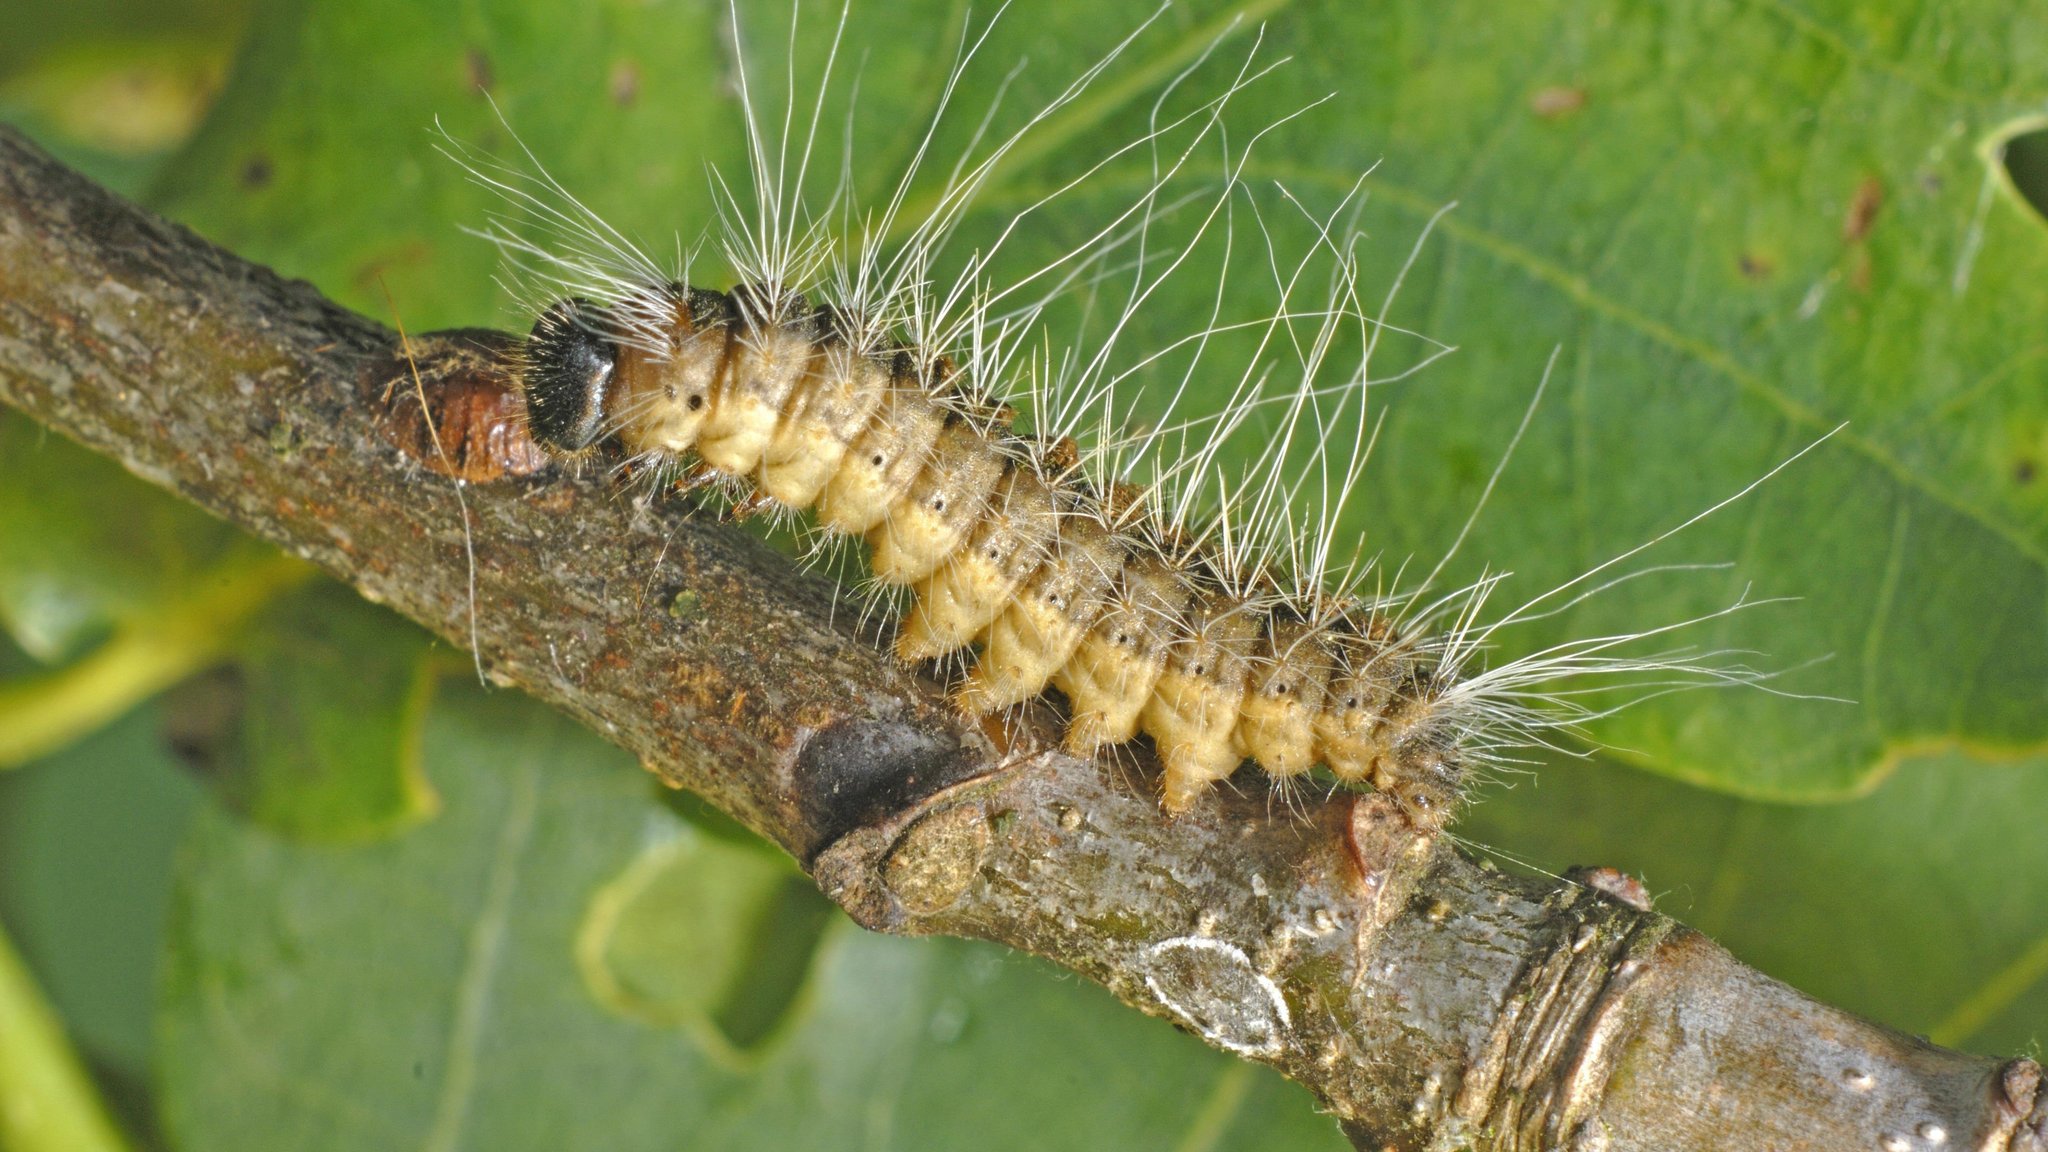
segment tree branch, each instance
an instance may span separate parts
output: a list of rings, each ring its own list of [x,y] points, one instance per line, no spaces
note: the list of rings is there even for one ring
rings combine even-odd
[[[315,563],[461,646],[474,645],[491,678],[550,701],[791,852],[855,919],[874,930],[983,937],[1049,957],[1223,1048],[1275,1066],[1315,1091],[1361,1148],[1615,1149],[1966,1148],[2048,1151],[2048,1098],[2038,1065],[1951,1053],[1822,1005],[1740,964],[1704,937],[1631,901],[1627,885],[1543,882],[1506,876],[1413,827],[1379,796],[1340,794],[1301,817],[1268,802],[1259,785],[1215,792],[1190,815],[1167,821],[1152,794],[1153,765],[1103,765],[1060,754],[1049,706],[1008,722],[968,723],[946,707],[939,687],[894,664],[834,606],[834,591],[754,539],[667,502],[627,499],[601,477],[552,471],[520,436],[497,333],[443,333],[416,340],[419,392],[391,332],[118,200],[0,126],[0,398],[173,491]],[[465,504],[429,470],[466,477]]]

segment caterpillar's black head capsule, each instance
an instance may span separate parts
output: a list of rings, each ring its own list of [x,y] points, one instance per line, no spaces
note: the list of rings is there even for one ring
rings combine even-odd
[[[527,341],[522,385],[533,439],[551,450],[567,453],[581,452],[601,438],[619,350],[610,338],[610,316],[604,308],[587,300],[572,297],[553,304],[536,322]]]

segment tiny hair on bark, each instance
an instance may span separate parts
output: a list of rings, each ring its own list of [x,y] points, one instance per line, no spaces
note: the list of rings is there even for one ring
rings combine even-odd
[[[1701,934],[1651,910],[1629,878],[1598,868],[1566,880],[1518,878],[1473,859],[1377,794],[1341,792],[1301,813],[1267,801],[1261,786],[1219,791],[1170,821],[1151,792],[1157,768],[1133,750],[1116,764],[1066,756],[1050,705],[982,723],[963,720],[938,685],[897,664],[819,577],[686,501],[625,498],[600,469],[554,467],[521,438],[506,335],[475,329],[400,336],[113,196],[0,124],[0,401],[326,571],[475,655],[491,679],[550,702],[781,847],[857,922],[876,931],[984,938],[1047,957],[1225,1050],[1275,1067],[1312,1090],[1360,1149],[1714,1150],[1935,1148],[2048,1152],[2048,1095],[2036,1062],[1954,1053],[1822,1004],[1743,965]]]

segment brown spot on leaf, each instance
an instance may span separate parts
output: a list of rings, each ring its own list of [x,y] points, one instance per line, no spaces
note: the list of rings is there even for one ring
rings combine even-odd
[[[1872,260],[1868,250],[1858,247],[1851,255],[1848,284],[1852,291],[1859,293],[1867,293],[1870,289],[1873,276]]]
[[[2023,485],[2031,484],[2036,478],[2038,473],[2038,466],[2034,460],[2027,458],[2021,458],[2013,465],[2013,477],[2016,483]]]
[[[1745,251],[1738,256],[1738,268],[1745,278],[1752,281],[1761,281],[1769,278],[1775,270],[1775,260],[1767,254]]]
[[[270,159],[264,153],[256,153],[245,159],[240,172],[240,182],[244,188],[252,191],[261,189],[269,185],[273,178],[274,172]]]
[[[481,93],[488,93],[493,90],[495,82],[494,68],[488,55],[480,49],[471,48],[465,52],[465,70],[467,82],[472,89]]]
[[[1867,237],[1883,204],[1884,198],[1884,186],[1875,176],[1865,178],[1858,186],[1845,213],[1842,226],[1842,235],[1844,242],[1852,244],[1859,243]]]
[[[1575,86],[1548,86],[1532,92],[1529,102],[1531,112],[1540,118],[1548,120],[1558,119],[1575,113],[1585,106],[1587,94],[1583,88]]]
[[[638,62],[629,59],[616,62],[610,74],[608,88],[610,99],[620,107],[630,107],[636,102],[640,91],[641,75]]]

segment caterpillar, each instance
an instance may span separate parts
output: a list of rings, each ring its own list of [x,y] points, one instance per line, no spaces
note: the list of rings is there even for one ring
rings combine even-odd
[[[975,644],[980,652],[956,699],[972,715],[1001,711],[1057,685],[1073,709],[1065,745],[1076,755],[1150,735],[1165,765],[1164,806],[1178,812],[1249,757],[1272,776],[1295,776],[1321,763],[1341,780],[1366,781],[1395,797],[1418,818],[1435,819],[1457,792],[1456,738],[1445,730],[1439,669],[1383,615],[1308,609],[1270,587],[1235,583],[1214,555],[1174,543],[1151,515],[1119,515],[1118,495],[1096,492],[1061,447],[978,425],[972,398],[947,381],[949,362],[923,372],[910,349],[865,352],[842,314],[748,286],[731,293],[659,284],[608,309],[578,299],[555,305],[533,326],[522,381],[536,441],[561,453],[581,452],[609,433],[631,454],[690,455],[712,475],[741,478],[777,507],[812,511],[825,530],[866,540],[874,578],[913,590],[894,648],[903,661],[933,660]]]
[[[1155,108],[1147,132],[1019,214],[948,280],[936,268],[988,176],[1032,129],[1072,101],[1118,57],[1128,38],[976,161],[957,164],[915,220],[903,219],[915,177],[977,40],[964,40],[931,129],[879,215],[853,214],[843,188],[817,208],[805,201],[805,180],[823,101],[803,128],[792,106],[776,134],[761,127],[742,60],[737,83],[753,179],[738,193],[714,174],[722,251],[738,285],[715,290],[655,261],[549,177],[535,157],[507,164],[451,139],[446,150],[511,207],[482,234],[500,246],[533,319],[515,368],[533,441],[560,459],[623,462],[682,487],[725,490],[742,513],[804,514],[820,542],[861,541],[873,588],[907,593],[892,645],[903,662],[967,660],[952,697],[967,715],[998,713],[1055,689],[1066,701],[1065,748],[1086,757],[1147,737],[1159,752],[1164,810],[1183,813],[1248,762],[1283,785],[1315,771],[1388,794],[1417,825],[1436,830],[1453,816],[1473,771],[1602,713],[1562,681],[1625,677],[1651,686],[1758,679],[1720,653],[1617,656],[1614,649],[1670,629],[1577,640],[1490,669],[1480,665],[1498,629],[1557,607],[1638,548],[1485,624],[1479,621],[1499,573],[1445,594],[1432,591],[1438,570],[1406,590],[1365,592],[1380,570],[1344,550],[1344,506],[1373,443],[1366,399],[1374,347],[1392,327],[1358,301],[1358,237],[1341,223],[1358,190],[1325,213],[1300,210],[1316,237],[1298,261],[1269,259],[1281,305],[1250,323],[1210,317],[1171,347],[1139,349],[1130,366],[1111,356],[1130,320],[1214,228],[1226,235],[1252,145],[1224,148],[1220,190],[1195,201],[1169,199],[1170,183],[1219,139],[1229,99],[1264,74],[1254,48],[1222,93],[1175,117]],[[1154,179],[1103,226],[1053,262],[1003,284],[992,278],[994,253],[1045,203],[1136,148],[1150,150]],[[1047,352],[1046,307],[1121,277],[1128,284],[1105,339]],[[1219,413],[1182,420],[1170,415],[1225,335],[1248,333],[1253,347]],[[1136,424],[1117,388],[1177,353],[1186,361],[1167,415]],[[1194,213],[1194,238],[1163,252],[1148,250],[1153,225],[1170,212]],[[1224,467],[1220,445],[1248,429],[1265,437],[1251,465]],[[1358,357],[1331,381],[1333,351],[1341,342]]]

